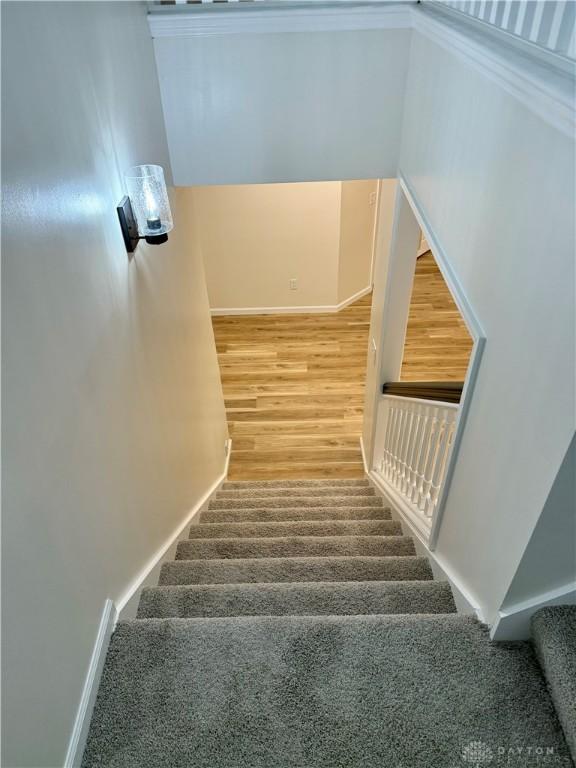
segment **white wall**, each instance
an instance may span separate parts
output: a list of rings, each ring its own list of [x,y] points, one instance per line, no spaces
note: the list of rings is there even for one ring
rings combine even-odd
[[[196,187],[191,192],[197,214],[198,232],[204,258],[210,305],[213,309],[269,307],[289,307],[333,305],[337,303],[340,211],[341,186],[339,182],[319,182],[317,183]],[[298,290],[290,290],[291,278],[297,279]]]
[[[119,599],[140,569],[222,471],[227,432],[201,258],[194,242],[195,226],[174,195],[175,229],[162,247],[140,245],[129,263],[114,210],[123,192],[122,172],[140,161],[169,165],[153,54],[143,3],[2,3],[3,189],[2,295],[3,367],[3,532],[2,553],[3,623],[3,766],[61,767],[105,599]]]
[[[181,185],[223,184],[392,177],[396,175],[410,31],[406,29],[383,30],[211,35],[206,37],[158,37],[154,41],[175,184]]]
[[[363,290],[370,285],[374,237],[374,230],[378,182],[373,180],[342,181],[341,190],[340,217],[340,238],[338,284],[338,298],[341,302]]]
[[[575,429],[574,336],[574,143],[564,134],[543,120],[484,74],[423,35],[414,32],[406,99],[400,167],[488,337],[436,550],[477,601],[488,620],[501,605],[548,496]]]
[[[223,312],[240,309],[284,309],[313,308],[333,312],[338,305],[370,287],[375,211],[375,199],[378,182],[371,180],[342,182],[313,182],[278,184],[211,186],[189,188],[196,213],[196,227],[204,258],[210,305],[215,312]],[[297,280],[297,290],[290,289],[291,279]]]
[[[396,179],[381,179],[380,184],[374,257],[373,291],[371,311],[370,336],[367,354],[367,369],[362,438],[367,462],[372,457],[377,404],[381,382],[379,377],[384,329],[384,310],[389,260],[390,245],[392,237],[397,184]]]
[[[536,526],[506,596],[503,606],[504,610],[541,594],[570,586],[576,591],[576,437],[574,437],[569,447]]]

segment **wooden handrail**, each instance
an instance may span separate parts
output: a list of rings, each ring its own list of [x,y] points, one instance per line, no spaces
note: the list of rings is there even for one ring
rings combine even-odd
[[[423,382],[388,382],[383,385],[383,394],[409,398],[414,398],[453,403],[459,403],[461,398],[464,382],[445,382],[425,381]]]

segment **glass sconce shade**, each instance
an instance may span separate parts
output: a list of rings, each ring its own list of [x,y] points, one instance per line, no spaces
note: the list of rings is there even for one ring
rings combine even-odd
[[[157,165],[141,165],[130,168],[125,175],[128,194],[134,215],[136,219],[139,236],[147,238],[161,236],[172,230],[173,224],[167,191],[162,167]]]

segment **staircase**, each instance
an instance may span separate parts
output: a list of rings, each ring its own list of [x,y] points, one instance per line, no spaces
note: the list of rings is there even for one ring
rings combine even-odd
[[[485,627],[473,618],[457,615],[448,583],[434,582],[427,559],[417,557],[412,539],[405,536],[367,480],[327,480],[227,482],[178,548],[175,561],[163,565],[159,586],[143,590],[136,620],[119,622],[111,640],[82,765],[86,768],[391,768],[450,768],[469,765],[572,766],[566,743],[535,654],[528,643],[492,645]],[[543,757],[527,748],[549,750]]]

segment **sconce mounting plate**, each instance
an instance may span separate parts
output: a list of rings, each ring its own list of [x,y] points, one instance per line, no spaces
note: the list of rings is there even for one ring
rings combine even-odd
[[[138,231],[137,223],[133,213],[132,207],[128,196],[124,196],[117,207],[117,211],[124,240],[127,251],[131,254],[135,249],[140,237]]]

